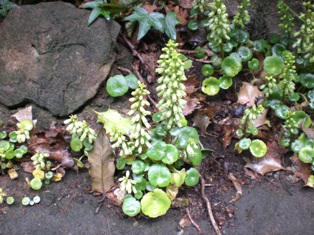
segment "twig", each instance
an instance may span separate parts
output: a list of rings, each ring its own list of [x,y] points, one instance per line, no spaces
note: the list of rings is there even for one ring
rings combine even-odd
[[[200,175],[201,179],[201,192],[203,200],[206,202],[207,208],[208,213],[212,224],[217,235],[221,235],[221,233],[216,222],[212,211],[210,202],[208,198],[205,194],[205,182],[203,177],[201,176]]]
[[[132,71],[126,68],[125,68],[118,66],[117,69],[119,69],[121,71],[129,73],[129,74],[133,72]]]
[[[145,67],[146,70],[147,66],[145,62],[144,61],[143,57],[140,55],[132,44],[126,37],[122,32],[121,35],[124,40],[127,44],[131,50],[133,54],[133,56],[137,56],[141,62]]]
[[[186,208],[186,211],[189,218],[191,222],[197,229],[199,233],[203,233],[203,231],[199,226],[192,218],[191,216],[188,208]]]
[[[242,194],[242,188],[240,183],[239,182],[231,172],[228,176],[228,180],[229,178],[232,182],[237,191],[236,194],[236,195],[232,200],[231,199],[229,203],[234,203],[241,198]]]

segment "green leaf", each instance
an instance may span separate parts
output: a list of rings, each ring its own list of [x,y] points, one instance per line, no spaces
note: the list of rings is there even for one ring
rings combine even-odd
[[[172,184],[179,188],[180,187],[181,187],[185,180],[186,176],[186,172],[184,168],[180,171],[172,173],[172,177],[171,184]]]
[[[125,18],[124,20],[133,22],[134,21],[138,21],[139,23],[139,30],[137,40],[139,40],[143,37],[144,37],[151,27],[153,27],[161,32],[164,32],[165,17],[162,13],[153,12],[149,14],[148,13],[144,8],[138,6],[134,8],[135,13]]]
[[[83,144],[80,140],[79,136],[76,133],[72,135],[72,138],[70,144],[71,148],[74,152],[78,152],[82,149],[83,145]]]
[[[220,89],[219,85],[220,83],[218,79],[214,77],[208,77],[210,78],[206,78],[202,83],[202,91],[206,94],[210,96],[214,96],[214,95],[218,94],[218,93]]]
[[[179,20],[177,17],[175,12],[168,12],[165,18],[165,32],[167,36],[171,39],[175,41],[176,39],[176,30],[175,26],[178,24]]]
[[[231,87],[233,83],[233,82],[232,78],[226,75],[225,75],[219,78],[219,87],[226,90],[227,89]]]
[[[302,73],[300,76],[300,81],[303,86],[309,89],[310,89],[314,88],[314,74],[308,73]]]
[[[88,26],[92,24],[101,14],[101,9],[97,7],[98,8],[94,8],[91,13],[89,17],[88,22],[87,21]],[[84,3],[83,7],[85,5]]]
[[[169,164],[170,165],[177,161],[179,157],[179,152],[177,148],[175,146],[171,144],[167,144],[166,146],[165,153],[164,157],[162,158],[162,162],[166,164]]]
[[[122,209],[124,213],[125,214],[131,217],[133,217],[135,216],[140,212],[141,208],[140,202],[135,199],[135,198],[130,195],[126,195],[128,196],[125,196],[123,202]]]
[[[129,88],[133,89],[137,89],[138,87],[138,79],[135,75],[135,74],[132,73],[130,74],[126,76],[125,75],[125,79],[129,87]]]
[[[125,161],[122,157],[119,157],[116,161],[116,167],[118,170],[122,170],[125,166],[126,162]]]
[[[129,131],[131,127],[131,119],[129,118],[125,118],[116,110],[112,109],[108,109],[106,112],[102,112],[100,113],[95,111],[95,112],[98,116],[97,122],[100,122],[104,124],[104,129],[105,129],[107,133],[113,133],[117,130],[123,134],[127,134]]]
[[[237,75],[241,70],[242,68],[242,64],[236,58],[228,56],[223,60],[221,65],[222,69],[227,76],[233,77]]]
[[[195,128],[188,126],[187,126],[180,129],[175,133],[172,133],[173,135],[177,137],[177,142],[176,140],[175,144],[184,149],[186,149],[187,145],[192,142],[196,144],[197,144],[200,142],[198,133]]]
[[[165,142],[161,141],[155,141],[154,143],[153,141],[151,148],[147,151],[147,155],[150,159],[154,161],[158,161],[163,159],[166,153],[167,144]]]
[[[171,174],[169,170],[165,165],[161,164],[154,164],[149,168],[148,175],[148,179],[151,184],[156,187],[165,187],[169,185],[171,181]]]
[[[151,218],[155,218],[165,214],[167,212],[171,205],[171,201],[163,190],[159,189],[156,189],[152,192],[150,192],[144,195],[141,201],[142,212],[147,216]]]
[[[190,168],[186,173],[185,184],[188,186],[195,186],[199,181],[199,177],[200,175],[198,170],[194,168]]]
[[[106,84],[106,89],[109,95],[113,97],[117,97],[122,96],[128,91],[129,87],[124,76],[120,75],[116,75],[114,76],[109,78]]]
[[[264,157],[267,152],[267,147],[265,143],[262,140],[256,139],[252,141],[250,146],[249,148],[251,153],[254,157],[259,158]]]
[[[131,168],[133,173],[138,174],[142,173],[142,171],[143,173],[146,167],[146,165],[143,161],[139,160],[135,160],[132,164],[132,168]]]
[[[282,58],[277,56],[269,56],[265,58],[264,63],[264,67],[263,67],[267,74],[268,73],[270,75],[278,75],[282,71],[284,64],[284,62]]]
[[[313,162],[314,154],[314,148],[313,148],[310,146],[304,146],[306,147],[302,147],[299,151],[299,157],[302,162],[307,163],[311,163]]]

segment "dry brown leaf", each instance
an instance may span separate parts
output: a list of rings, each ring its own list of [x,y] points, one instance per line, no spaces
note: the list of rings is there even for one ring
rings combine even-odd
[[[176,16],[177,16],[179,20],[182,25],[187,25],[189,21],[188,20],[189,14],[187,10],[179,7],[180,6],[176,6],[174,9],[175,13],[176,11]]]
[[[114,180],[113,176],[115,171],[114,156],[110,143],[103,128],[98,134],[97,138],[95,139],[94,144],[93,150],[89,152],[88,160],[90,164],[89,172],[92,178],[92,190],[97,191],[103,193],[107,192],[114,184]]]
[[[248,168],[259,174],[264,175],[269,172],[271,172],[281,170],[285,170],[281,163],[281,159],[284,151],[280,149],[280,147],[276,141],[272,141],[267,143],[267,147],[268,149],[266,154],[263,158],[259,159],[249,160],[245,166],[245,168]]]
[[[197,89],[196,86],[200,85],[199,84],[199,80],[198,82],[197,79],[195,78],[197,78],[196,74],[193,74],[189,76],[185,82],[182,83],[185,85],[185,92],[189,95],[193,93],[198,90]]]
[[[33,121],[32,110],[32,106],[28,106],[30,107],[27,107],[18,111],[18,112],[12,115],[12,117],[15,117],[17,121],[22,122],[20,121],[27,120]]]
[[[238,96],[238,103],[243,104],[243,105],[246,104],[249,106],[253,106],[254,105],[257,98],[259,98],[264,97],[264,93],[259,90],[257,86],[254,86],[249,83],[245,82],[243,82],[243,84],[239,91]]]
[[[157,9],[157,6],[156,5],[152,5],[148,2],[144,2],[146,3],[142,6],[148,13],[149,14],[153,12],[153,11]]]
[[[253,123],[256,128],[257,128],[267,123],[267,118],[266,118],[268,110],[269,109],[264,109],[264,112],[256,117],[258,118],[254,120]]]
[[[193,98],[187,97],[185,99],[187,102],[183,111],[183,115],[186,116],[191,114],[195,111],[194,110],[198,108],[198,104],[199,102],[197,98]]]
[[[192,8],[193,0],[180,0],[180,6],[182,6],[184,8],[188,8],[188,9]]]
[[[179,225],[182,229],[183,228],[191,225],[191,221],[188,216],[189,215],[186,215],[180,220]]]
[[[209,115],[204,114],[200,111],[198,111],[194,116],[192,119],[193,123],[193,127],[194,126],[200,129],[201,133],[205,135],[206,134],[208,134],[206,130],[208,126],[211,122],[208,116]]]
[[[291,168],[292,172],[294,173],[296,177],[302,179],[302,180],[306,185],[307,183],[309,178],[312,172],[310,164],[304,163],[300,160],[297,154],[295,154],[290,158],[293,164]]]

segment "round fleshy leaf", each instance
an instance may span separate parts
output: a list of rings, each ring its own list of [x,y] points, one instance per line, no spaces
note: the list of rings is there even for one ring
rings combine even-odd
[[[260,63],[258,59],[254,58],[252,60],[248,62],[248,67],[252,70],[254,71],[258,69],[260,65]]]
[[[312,101],[314,101],[314,89],[313,89],[311,90],[307,93],[307,95],[308,99]]]
[[[242,64],[238,60],[233,57],[228,56],[223,60],[221,65],[222,69],[225,74],[226,75],[232,77],[236,76],[241,70],[242,68]]]
[[[165,187],[169,185],[171,181],[171,174],[169,170],[165,165],[161,164],[154,164],[149,168],[148,175],[148,179],[151,184],[156,187]]]
[[[144,171],[146,167],[146,165],[143,161],[139,160],[135,160],[132,164],[132,172],[134,172],[136,174],[140,174],[140,173],[144,172]]]
[[[30,185],[33,190],[37,190],[41,189],[43,183],[42,182],[39,178],[33,178],[30,183]]]
[[[237,61],[242,62],[240,55],[236,52],[234,52],[230,54],[229,57],[234,57]]]
[[[141,201],[141,205],[142,211],[145,215],[151,218],[156,218],[162,215],[166,214],[166,213],[169,209],[171,205],[171,201],[163,190],[160,189],[156,189],[152,192],[150,192],[144,195]]]
[[[165,152],[165,155],[162,160],[163,163],[171,165],[172,164],[177,161],[179,157],[179,153],[177,148],[173,145],[171,144],[167,144]]]
[[[133,197],[129,195],[127,195],[126,197],[125,195],[123,202],[122,209],[124,213],[125,214],[131,217],[133,217],[137,215],[141,210],[141,206],[139,201],[138,201]]]
[[[232,86],[233,82],[232,78],[226,75],[225,75],[219,78],[219,87],[223,89],[228,89]]]
[[[289,147],[290,143],[290,139],[288,138],[284,138],[280,139],[280,145],[283,147]]]
[[[278,34],[275,33],[271,35],[269,39],[270,43],[273,44],[277,43],[279,39],[280,38]]]
[[[188,126],[181,128],[176,132],[174,136],[178,137],[177,138],[177,142],[176,140],[175,145],[178,145],[178,147],[185,149],[190,141],[192,140],[196,143],[199,143],[199,137],[198,133],[195,128]]]
[[[28,206],[30,202],[30,198],[26,196],[25,195],[22,199],[21,204],[24,206]]]
[[[287,49],[286,48],[284,45],[277,43],[279,44],[275,44],[272,48],[272,54],[276,56],[282,56],[283,52]]]
[[[82,149],[83,145],[83,144],[80,140],[77,134],[73,134],[72,137],[70,144],[71,148],[74,152],[78,152]]]
[[[240,29],[236,29],[234,35],[235,40],[239,43],[242,44],[248,41],[249,39],[249,34],[246,30]]]
[[[277,56],[269,56],[265,58],[264,63],[264,67],[263,67],[267,74],[268,73],[270,75],[278,75],[282,71],[284,64],[284,62],[282,58]]]
[[[188,145],[186,149],[187,155],[187,156],[189,160],[192,164],[194,166],[199,166],[201,164],[202,160],[203,157],[202,152],[199,148],[189,145]]]
[[[138,87],[138,79],[135,74],[132,73],[130,74],[126,76],[125,75],[125,80],[129,87],[129,88],[133,89],[137,89]]]
[[[313,162],[314,154],[314,148],[310,146],[304,146],[306,147],[302,147],[299,151],[298,155],[301,161],[305,163],[311,163]]]
[[[10,143],[8,141],[2,140],[0,142],[0,148],[2,151],[3,152],[7,151],[10,147]]]
[[[214,96],[214,95],[218,94],[218,93],[220,89],[219,85],[220,83],[218,79],[214,77],[209,77],[204,80],[202,84],[202,91],[206,94],[210,96]]]
[[[14,150],[14,153],[17,158],[22,158],[24,154],[28,152],[28,148],[24,145],[23,145],[18,148],[19,149]]]
[[[195,58],[199,58],[199,59],[204,57],[206,54],[205,49],[199,46],[198,45],[195,49],[196,51],[200,51],[200,52],[195,54],[195,56],[194,54]]]
[[[248,138],[245,138],[241,139],[238,143],[238,147],[243,150],[245,150],[249,149],[249,148],[251,144],[251,139]]]
[[[213,69],[212,65],[208,64],[204,64],[206,65],[203,65],[201,70],[203,75],[207,77],[208,76],[212,75],[214,73],[214,69]]]
[[[254,157],[259,158],[264,157],[267,152],[267,148],[266,144],[261,140],[257,139],[252,141],[250,146],[249,148],[251,153]]]
[[[229,53],[230,52],[231,52],[233,48],[233,44],[229,42],[228,42],[224,44],[223,49],[224,51]]]
[[[241,58],[242,62],[244,62],[248,61],[252,58],[253,54],[251,50],[248,47],[242,46],[238,48],[238,51],[237,51]]]
[[[288,106],[284,105],[280,105],[280,107],[279,105],[275,111],[275,115],[279,118],[281,119],[285,119],[284,120],[288,118],[288,115],[290,111],[290,108]]]
[[[199,181],[200,175],[198,170],[194,168],[190,168],[186,173],[185,184],[188,186],[193,186],[197,185]]]
[[[172,177],[171,184],[172,184],[179,188],[180,187],[181,187],[184,182],[186,177],[186,173],[185,169],[180,170],[182,171],[172,173]]]
[[[289,96],[289,100],[292,102],[297,102],[300,98],[300,97],[299,93],[294,93]]]
[[[257,51],[258,52],[263,52],[267,44],[265,41],[266,40],[260,39],[262,40],[257,40],[253,42],[253,50]]]
[[[300,81],[303,86],[309,89],[310,89],[314,88],[314,74],[310,73],[304,73],[300,75]]]
[[[15,143],[17,142],[17,135],[16,131],[12,131],[14,132],[10,132],[9,136],[10,138],[10,142]]]
[[[122,170],[125,166],[126,164],[125,160],[121,157],[119,157],[116,162],[116,166],[118,170]]]
[[[6,202],[8,205],[12,205],[14,202],[14,198],[11,196],[6,198]]]
[[[198,28],[198,21],[196,20],[190,20],[188,24],[188,28],[193,31],[196,31]]]
[[[5,152],[5,158],[9,160],[14,158],[15,156],[15,151],[13,149],[9,149],[9,150]]]
[[[152,160],[157,161],[162,160],[165,155],[166,148],[167,144],[165,142],[161,141],[154,141],[150,149],[147,152],[147,156]]]
[[[305,128],[309,128],[311,126],[312,122],[312,121],[309,115],[303,111],[299,110],[300,111],[295,111],[293,114],[292,118],[293,118],[297,125],[300,125],[301,124],[303,120],[305,120],[303,125],[304,125]]]
[[[3,131],[1,132],[0,133],[0,139],[2,139],[6,138],[7,134],[7,132]]]
[[[29,131],[33,129],[34,126],[32,121],[30,120],[23,120],[23,121],[17,124],[17,125],[20,129],[24,129]]]
[[[216,55],[213,55],[211,58],[212,64],[215,66],[220,66],[222,61],[222,59]]]
[[[210,39],[209,40],[209,42],[207,44],[208,48],[215,53],[219,53],[220,51],[219,45]],[[209,35],[210,35],[209,33],[207,37],[209,38]]]
[[[291,150],[296,153],[298,153],[303,146],[304,148],[304,143],[301,141],[297,139],[295,140],[291,143]]]
[[[110,77],[107,82],[106,87],[106,89],[109,95],[113,97],[117,97],[122,96],[128,92],[129,87],[126,81],[124,76],[120,75],[115,75],[117,76]]]

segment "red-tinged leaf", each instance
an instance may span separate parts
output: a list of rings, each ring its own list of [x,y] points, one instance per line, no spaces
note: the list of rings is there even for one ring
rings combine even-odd
[[[184,7],[182,8],[187,8],[188,9],[192,8],[193,0],[180,0],[179,3],[180,1],[180,6]]]
[[[285,169],[282,165],[282,158],[284,154],[287,150],[280,148],[280,147],[276,141],[271,141],[273,142],[268,142],[267,145],[268,150],[266,154],[263,158],[251,160],[249,160],[245,166],[245,168],[248,168],[255,172],[259,174],[264,175],[267,173],[280,170],[285,170]]]
[[[189,21],[188,19],[189,15],[188,11],[185,9],[178,7],[180,6],[175,6],[174,9],[179,20],[182,25],[187,25]]]
[[[104,130],[101,130],[98,134],[97,138],[95,139],[94,144],[93,150],[89,152],[88,160],[90,164],[89,172],[92,178],[92,190],[97,191],[103,193],[107,192],[114,184],[114,180],[113,176],[115,171],[114,156],[110,143],[108,139]]]
[[[254,86],[249,83],[245,82],[243,82],[243,84],[238,94],[238,103],[243,104],[243,105],[246,104],[250,107],[250,106],[254,105],[255,102],[257,98],[259,98],[264,97],[264,93],[259,90],[258,87]]]
[[[197,98],[190,98],[188,97],[185,99],[187,102],[183,111],[183,115],[186,116],[191,114],[195,111],[194,110],[198,108],[198,104],[199,102]]]
[[[143,7],[147,12],[149,14],[153,12],[153,11],[157,9],[157,6],[156,5],[152,5],[148,2],[145,2],[145,5],[144,3]]]
[[[196,74],[191,74],[193,75],[190,75],[184,83],[184,84],[186,88],[185,93],[186,91],[187,95],[189,95],[195,92],[199,88],[195,88],[199,85],[199,80],[198,82],[196,78],[197,78]]]
[[[292,165],[291,169],[295,176],[300,179],[306,184],[308,183],[308,180],[312,172],[310,164],[304,163],[300,160],[297,154],[295,154],[290,158],[293,164]]]

